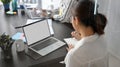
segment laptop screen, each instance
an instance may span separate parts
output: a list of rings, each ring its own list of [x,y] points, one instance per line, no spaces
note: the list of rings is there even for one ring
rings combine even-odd
[[[28,25],[24,27],[23,28],[23,32],[24,30],[25,37],[27,41],[27,44],[30,45],[41,40],[46,38],[50,36],[51,35],[50,32],[47,20],[41,20],[43,21],[36,22],[32,24]]]

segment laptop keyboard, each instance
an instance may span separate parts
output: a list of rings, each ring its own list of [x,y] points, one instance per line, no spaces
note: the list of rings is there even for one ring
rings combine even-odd
[[[50,45],[40,50],[39,53],[40,55],[44,56],[50,53],[51,52],[52,52],[57,49],[63,46],[64,45],[66,44],[59,44],[61,45],[55,44],[51,44],[53,45]]]
[[[38,45],[32,46],[34,47],[31,47],[37,51],[45,47],[49,46],[49,45],[54,43],[58,41],[52,38],[51,38],[47,40],[37,44]]]
[[[32,47],[34,49],[38,51],[41,56],[44,56],[48,54],[61,47],[66,44],[56,44],[54,43],[58,41],[52,38],[49,39],[39,44]]]

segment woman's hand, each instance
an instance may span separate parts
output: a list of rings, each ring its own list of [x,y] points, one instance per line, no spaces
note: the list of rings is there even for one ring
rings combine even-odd
[[[72,49],[74,48],[74,46],[70,44],[70,46],[69,44],[67,48],[66,48],[68,52]]]
[[[74,31],[72,32],[71,33],[72,37],[76,38],[74,39],[80,40],[81,38],[81,37],[80,33],[79,33],[75,31]]]

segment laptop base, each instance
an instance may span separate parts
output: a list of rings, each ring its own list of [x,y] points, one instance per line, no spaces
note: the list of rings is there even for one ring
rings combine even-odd
[[[29,50],[24,53],[33,59],[36,60],[37,60],[42,57],[41,55],[32,50],[28,48],[28,49]]]

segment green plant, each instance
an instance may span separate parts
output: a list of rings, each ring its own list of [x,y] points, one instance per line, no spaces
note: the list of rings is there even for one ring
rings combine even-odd
[[[2,3],[5,4],[9,3],[13,0],[1,0]]]
[[[11,49],[13,42],[14,44],[14,40],[12,40],[12,39],[9,35],[5,35],[5,33],[3,33],[0,37],[0,48],[1,46],[2,50],[6,50]]]

